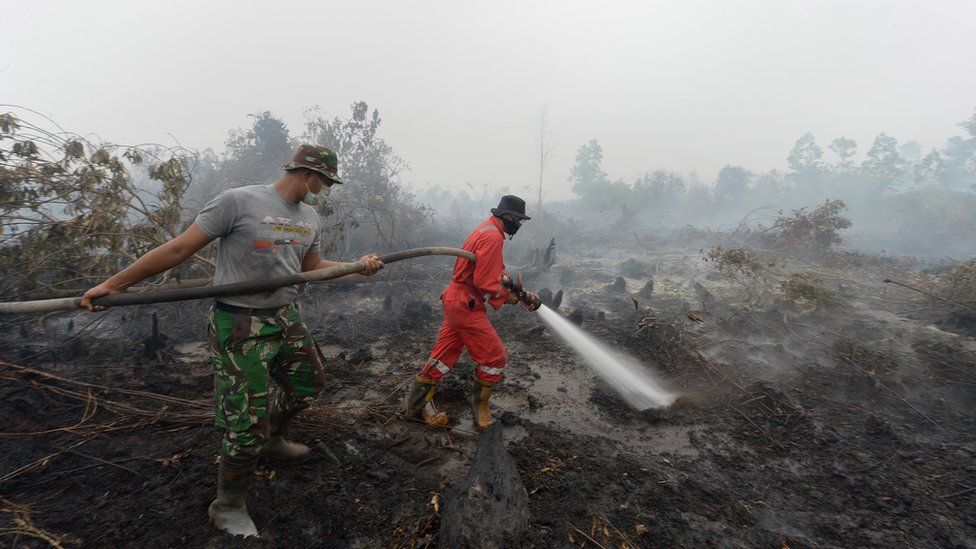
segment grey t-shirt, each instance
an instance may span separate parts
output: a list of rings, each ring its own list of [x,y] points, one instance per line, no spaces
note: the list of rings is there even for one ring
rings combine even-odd
[[[320,252],[320,220],[315,208],[302,203],[296,204],[286,200],[273,185],[253,185],[226,190],[214,197],[197,213],[196,224],[210,237],[219,238],[219,248],[213,285],[225,284],[299,273],[303,259],[309,252]],[[293,301],[297,295],[297,286],[287,286],[273,291],[243,296],[221,297],[219,301],[235,306],[255,308],[270,308],[283,306]]]

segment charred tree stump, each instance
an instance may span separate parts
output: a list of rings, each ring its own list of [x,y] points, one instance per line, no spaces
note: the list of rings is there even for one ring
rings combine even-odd
[[[550,242],[544,254],[543,260],[544,268],[547,269],[551,267],[555,263],[556,259],[555,250],[555,238],[553,237]]]
[[[627,287],[625,278],[621,276],[622,277],[617,277],[615,281],[609,286],[609,291],[614,292],[621,292],[626,291]]]
[[[547,270],[556,263],[556,249],[555,238],[551,238],[547,248],[533,248],[527,253],[525,265],[527,269],[537,270]]]
[[[563,290],[559,290],[555,295],[550,306],[554,310],[558,310],[561,304],[563,297]]]
[[[549,288],[544,288],[538,292],[541,302],[554,310],[558,310],[561,304],[563,297],[563,291],[559,290],[555,295]]]
[[[167,346],[168,336],[160,332],[159,323],[157,313],[152,313],[152,320],[151,335],[144,340],[144,355],[148,358],[160,359],[160,354]]]
[[[495,422],[481,435],[474,462],[466,478],[449,489],[446,495],[440,530],[438,547],[444,549],[469,548],[503,548],[518,547],[520,538],[527,528],[529,519],[528,495],[522,483],[515,463],[504,447],[501,423]]]
[[[696,293],[701,301],[702,305],[707,308],[715,302],[714,295],[698,281],[696,281],[693,286]]]
[[[580,309],[576,309],[567,316],[568,320],[581,327],[583,322],[584,318],[583,311]]]
[[[653,293],[654,287],[654,282],[653,278],[649,278],[645,284],[640,291],[639,295],[644,298],[651,298]]]
[[[553,297],[552,291],[548,288],[544,288],[538,291],[539,297],[543,304],[548,306],[551,304]]]

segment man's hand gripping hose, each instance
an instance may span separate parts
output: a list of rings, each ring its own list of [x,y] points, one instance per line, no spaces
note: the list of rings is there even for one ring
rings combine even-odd
[[[510,292],[516,296],[526,310],[531,311],[536,311],[541,307],[542,303],[540,297],[535,293],[527,291],[523,288],[523,283],[521,274],[517,275],[517,279],[513,279],[508,273],[503,273],[501,282]]]

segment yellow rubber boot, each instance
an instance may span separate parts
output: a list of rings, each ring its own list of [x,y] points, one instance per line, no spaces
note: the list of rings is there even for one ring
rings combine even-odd
[[[493,423],[489,402],[493,384],[481,381],[476,379],[472,385],[471,400],[472,409],[476,426],[480,432],[485,429]]]
[[[426,401],[422,409],[421,414],[424,421],[431,426],[445,426],[448,422],[448,417],[446,413],[437,409],[436,408],[432,399],[434,390],[432,387],[430,394],[430,399]]]
[[[401,410],[407,417],[420,417],[428,424],[434,426],[443,426],[447,424],[448,420],[447,414],[438,410],[434,404],[433,399],[436,389],[436,383],[432,383],[424,380],[417,379],[409,392],[405,395]]]

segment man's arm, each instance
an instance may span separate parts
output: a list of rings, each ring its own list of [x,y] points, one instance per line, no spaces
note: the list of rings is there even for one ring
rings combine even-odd
[[[301,270],[304,272],[348,264],[350,263],[339,262],[322,259],[319,252],[310,252],[304,257]],[[383,268],[384,264],[378,258],[378,254],[372,253],[364,256],[359,260],[366,262],[366,266],[359,274],[366,276],[371,276]]]
[[[145,279],[177,266],[215,239],[205,234],[194,221],[182,234],[155,248],[138,259],[131,265],[97,286],[92,288],[84,294],[81,305],[91,311],[101,311],[108,308],[91,304],[91,300],[102,296],[120,293],[124,291],[129,287]]]

